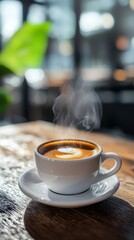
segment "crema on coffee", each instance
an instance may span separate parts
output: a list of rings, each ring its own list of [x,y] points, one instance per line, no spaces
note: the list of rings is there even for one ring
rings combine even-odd
[[[88,158],[94,156],[99,150],[97,146],[95,144],[88,142],[80,140],[60,140],[56,141],[52,141],[44,144],[40,146],[38,150],[40,154],[44,155],[46,157],[51,159],[62,160],[78,160]]]

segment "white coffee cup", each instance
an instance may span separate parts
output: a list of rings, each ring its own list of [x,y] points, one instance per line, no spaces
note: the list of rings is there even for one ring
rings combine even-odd
[[[93,184],[97,182],[105,179],[117,173],[121,166],[121,159],[116,153],[110,152],[103,152],[101,146],[95,143],[82,140],[74,139],[61,139],[59,140],[51,141],[43,143],[35,148],[35,157],[37,170],[41,180],[46,184],[49,189],[57,193],[62,194],[75,194],[83,192],[87,190]],[[113,167],[105,173],[101,173],[101,166],[103,162],[111,158],[115,160],[115,163]],[[55,153],[51,152],[53,151],[59,151],[58,158]],[[74,155],[70,157],[70,154]],[[90,151],[92,152],[90,155]],[[49,156],[46,155],[49,154]]]

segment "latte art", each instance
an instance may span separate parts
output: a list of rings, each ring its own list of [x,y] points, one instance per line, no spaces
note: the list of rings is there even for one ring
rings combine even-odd
[[[64,147],[57,149],[58,154],[56,154],[56,158],[63,159],[72,158],[70,159],[80,157],[82,156],[82,150],[77,148],[71,147]]]
[[[86,142],[87,141],[73,140],[60,140],[56,141],[53,141],[49,143],[49,142],[41,146],[39,150],[40,153],[49,159],[62,160],[77,160],[86,159],[95,155],[99,150],[97,146],[92,143]]]

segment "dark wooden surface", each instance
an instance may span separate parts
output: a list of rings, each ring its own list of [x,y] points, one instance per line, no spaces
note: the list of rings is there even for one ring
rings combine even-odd
[[[90,239],[99,240],[103,239],[116,240],[134,240],[134,142],[124,139],[109,136],[102,134],[81,132],[73,129],[64,129],[45,122],[34,122],[32,123],[22,124],[3,127],[0,128],[0,220],[0,240],[12,239],[17,240],[21,239],[50,240],[58,240],[79,239],[83,240]],[[114,195],[107,199],[99,203],[85,207],[73,209],[67,209],[51,207],[31,200],[24,195],[18,188],[18,178],[25,170],[34,166],[33,151],[36,145],[44,141],[63,137],[87,139],[98,143],[102,146],[104,151],[113,151],[119,154],[122,158],[122,168],[117,174],[120,180],[120,187]],[[109,167],[108,163],[105,167]]]

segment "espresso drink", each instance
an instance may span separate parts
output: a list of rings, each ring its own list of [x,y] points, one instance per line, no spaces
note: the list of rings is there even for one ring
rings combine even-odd
[[[62,160],[78,160],[87,158],[91,157],[95,155],[99,152],[99,149],[95,144],[88,142],[80,140],[70,140],[66,139],[68,140],[63,140],[53,141],[46,143],[45,143],[39,147],[38,152],[46,157],[51,159]]]

